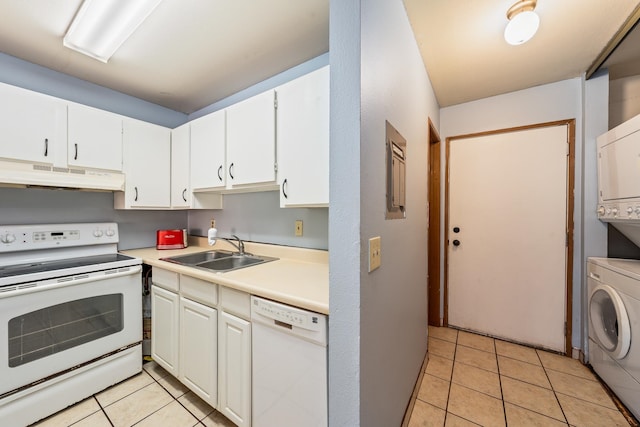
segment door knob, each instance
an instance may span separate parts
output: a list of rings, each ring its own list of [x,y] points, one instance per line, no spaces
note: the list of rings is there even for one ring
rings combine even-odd
[[[454,246],[458,246],[462,243],[458,240],[453,240],[453,244]]]

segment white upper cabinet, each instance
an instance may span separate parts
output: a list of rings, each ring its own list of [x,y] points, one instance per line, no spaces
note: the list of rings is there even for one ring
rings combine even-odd
[[[171,206],[174,208],[189,208],[191,205],[191,195],[189,174],[190,168],[190,124],[188,123],[171,130]]]
[[[227,108],[227,188],[234,188],[254,184],[274,184],[276,180],[275,164],[276,160],[275,133],[275,91],[270,90],[231,106]]]
[[[139,208],[148,209],[169,208],[171,204],[170,196],[171,144],[171,130],[167,128],[153,124],[131,119],[125,119],[123,123],[123,170],[126,176],[125,193],[116,193],[114,197],[115,207],[122,209]]]
[[[0,157],[6,159],[52,164],[66,166],[66,104],[61,100],[24,89],[0,83],[0,133],[2,140],[0,144]],[[61,157],[61,161],[57,161]]]
[[[116,114],[77,104],[69,103],[68,108],[68,165],[74,166],[115,171],[122,171],[122,117]]]
[[[295,207],[328,206],[329,200],[329,65],[320,69],[296,79],[276,89],[278,102],[277,116],[278,178],[280,186],[280,207]]]
[[[226,121],[226,110],[219,110],[191,122],[191,143],[190,166],[191,187],[193,191],[225,188],[227,172],[225,163]]]

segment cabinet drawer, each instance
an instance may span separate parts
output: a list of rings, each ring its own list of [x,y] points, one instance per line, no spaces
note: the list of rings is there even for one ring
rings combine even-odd
[[[163,288],[177,292],[179,291],[179,279],[178,274],[170,271],[157,268],[153,268],[152,273],[152,281],[154,284]]]
[[[188,276],[182,275],[181,274],[180,281],[181,294],[186,297],[193,300],[209,306],[215,306],[218,302],[218,291],[217,284]]]
[[[221,306],[225,311],[246,319],[250,319],[250,294],[221,286],[220,293]]]

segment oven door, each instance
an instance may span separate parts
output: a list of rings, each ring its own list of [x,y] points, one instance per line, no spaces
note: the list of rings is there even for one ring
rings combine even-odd
[[[63,372],[133,344],[140,343],[142,339],[141,304],[141,265],[59,278],[15,286],[0,288],[0,379],[0,397],[34,382]]]

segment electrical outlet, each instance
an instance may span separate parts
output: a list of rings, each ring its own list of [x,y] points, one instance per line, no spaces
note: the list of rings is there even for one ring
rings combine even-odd
[[[215,228],[215,219],[212,218],[210,222],[210,228]]]
[[[377,236],[369,239],[369,267],[368,272],[371,272],[381,266],[381,237]]]
[[[295,236],[297,237],[301,237],[303,234],[303,221],[301,220],[296,220],[295,223]]]

